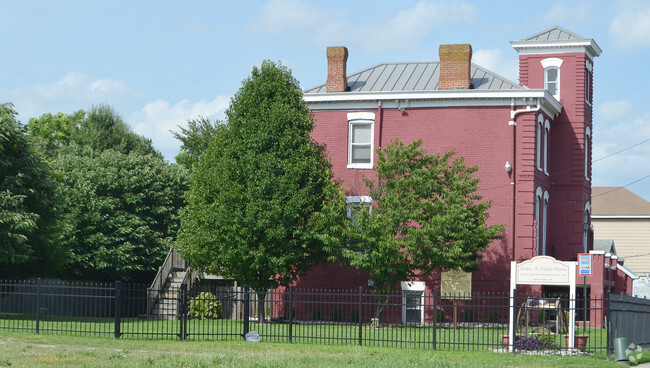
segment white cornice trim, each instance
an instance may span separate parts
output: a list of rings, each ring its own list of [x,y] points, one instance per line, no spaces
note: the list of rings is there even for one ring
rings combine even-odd
[[[650,215],[592,215],[591,218],[594,219],[650,219]]]
[[[404,101],[408,101],[405,108],[464,106],[510,106],[513,98],[516,105],[533,105],[540,103],[542,109],[548,116],[557,116],[562,110],[562,106],[548,91],[541,89],[523,89],[521,90],[459,90],[412,92],[350,92],[306,94],[302,97],[312,110],[322,109],[326,110],[358,108],[376,108],[377,102],[381,102],[384,109],[405,107]]]
[[[593,39],[584,39],[586,40],[564,41],[550,41],[546,42],[542,41],[512,41],[511,44],[514,49],[521,55],[534,54],[541,54],[583,52],[586,52],[592,59],[602,54],[602,50]]]

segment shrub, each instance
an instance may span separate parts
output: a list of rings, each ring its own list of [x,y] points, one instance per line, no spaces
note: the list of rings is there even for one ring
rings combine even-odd
[[[518,350],[523,350],[530,351],[548,349],[555,347],[552,341],[553,339],[551,335],[540,335],[542,336],[535,337],[517,336],[515,340],[514,348]]]
[[[311,320],[314,321],[320,321],[321,319],[321,314],[320,310],[316,309],[311,312]]]
[[[215,295],[209,292],[202,292],[190,301],[188,308],[188,318],[193,319],[216,319],[220,318],[222,308],[222,304]]]
[[[331,320],[331,321],[336,322],[340,322],[341,320],[341,311],[337,309],[333,309],[330,314]]]

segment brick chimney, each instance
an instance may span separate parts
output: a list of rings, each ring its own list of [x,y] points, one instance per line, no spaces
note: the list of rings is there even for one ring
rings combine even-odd
[[[346,70],[346,66],[348,55],[348,51],[346,47],[340,46],[327,47],[328,70],[328,74],[326,86],[326,92],[344,92],[348,90]]]
[[[471,76],[470,72],[472,52],[471,44],[451,44],[449,45],[442,45],[439,47],[440,65],[440,74],[438,86],[438,90],[459,89],[466,89],[470,88],[471,82]]]

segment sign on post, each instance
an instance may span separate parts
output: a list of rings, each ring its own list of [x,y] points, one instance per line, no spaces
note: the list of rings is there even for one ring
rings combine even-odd
[[[579,275],[591,275],[592,273],[592,258],[591,254],[578,254]]]

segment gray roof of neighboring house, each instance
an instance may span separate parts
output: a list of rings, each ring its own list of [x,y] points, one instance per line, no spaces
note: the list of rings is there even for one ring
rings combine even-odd
[[[591,204],[592,212],[592,216],[650,216],[650,203],[637,195],[622,187],[592,187],[592,200]]]
[[[400,92],[433,91],[438,90],[438,82],[440,73],[439,62],[405,62],[403,63],[385,63],[348,75],[348,85],[351,92]],[[479,90],[502,90],[523,89],[527,88],[489,71],[477,65],[471,64],[471,88]],[[326,93],[326,83],[311,88],[305,89],[304,94],[313,94]]]
[[[614,241],[610,239],[594,239],[594,245],[593,249],[597,251],[604,251],[605,253],[609,253],[613,255],[616,255],[616,251],[614,243]]]

